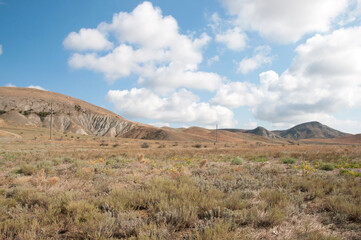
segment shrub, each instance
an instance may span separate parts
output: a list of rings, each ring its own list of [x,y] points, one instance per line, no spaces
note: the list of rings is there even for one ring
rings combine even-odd
[[[258,162],[267,162],[268,161],[267,157],[263,156],[253,156],[249,158],[251,161]]]
[[[277,190],[270,190],[266,189],[268,190],[263,190],[260,194],[261,199],[263,199],[266,203],[267,201],[268,208],[272,208],[276,206],[280,206],[284,207],[287,203],[287,198],[285,194]]]
[[[21,167],[17,172],[19,174],[23,174],[27,176],[29,176],[33,175],[36,171],[36,167],[32,165],[26,164],[22,166]]]
[[[241,165],[243,163],[243,159],[240,157],[236,157],[232,159],[231,162],[232,165]]]
[[[255,159],[255,162],[266,162],[269,160],[265,157],[262,157]]]
[[[46,117],[52,113],[49,112],[39,112],[37,113],[36,113],[43,121],[45,118]]]
[[[331,171],[334,170],[334,166],[331,164],[321,164],[319,167],[319,169],[327,171]]]
[[[285,164],[293,164],[297,161],[293,158],[284,158],[283,160],[282,158],[282,163]]]
[[[141,148],[148,148],[151,146],[147,143],[145,142],[141,144]]]
[[[325,204],[325,209],[336,215],[342,215],[346,216],[348,220],[352,222],[361,223],[361,211],[360,204],[359,200],[345,196],[332,196],[328,198],[327,197]]]
[[[200,144],[194,144],[196,145],[192,145],[192,147],[197,148],[201,148],[203,146]]]
[[[258,220],[257,225],[259,227],[264,227],[266,228],[276,226],[281,224],[284,220],[285,219],[285,215],[283,211],[280,207],[276,206],[274,207],[273,207],[262,217]]]

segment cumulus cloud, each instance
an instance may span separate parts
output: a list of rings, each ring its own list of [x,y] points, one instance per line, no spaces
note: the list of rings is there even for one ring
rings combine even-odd
[[[232,29],[229,29],[216,35],[216,41],[225,44],[230,50],[239,51],[243,50],[246,47],[247,43],[247,35],[243,32],[242,32],[240,28],[236,27]]]
[[[0,55],[2,55],[3,51],[2,45],[0,43]]]
[[[237,108],[243,106],[255,106],[259,104],[260,100],[259,96],[261,95],[261,91],[257,87],[257,86],[251,83],[247,82],[231,82],[222,86],[217,92],[215,96],[211,101],[213,103],[222,105],[231,108]]]
[[[268,46],[262,46],[255,49],[255,53],[252,57],[248,58],[243,58],[240,62],[237,70],[239,73],[246,74],[255,70],[265,64],[271,64],[273,60],[272,56],[270,56],[271,50],[272,49]]]
[[[160,97],[148,89],[141,88],[141,89],[134,88],[130,90],[113,90],[109,91],[106,97],[107,101],[113,104],[115,111],[124,116],[130,118],[144,118],[168,123],[195,124],[202,126],[212,126],[218,123],[221,127],[232,127],[236,124],[233,118],[234,116],[232,111],[225,107],[217,105],[213,105],[204,102],[200,102],[198,97],[189,91],[182,89],[166,97]]]
[[[223,44],[229,49],[235,51],[239,51],[243,50],[247,45],[248,36],[237,26],[234,26],[231,21],[226,20],[219,17],[218,13],[213,13],[210,19],[210,23],[208,25],[212,31],[212,32],[215,36],[215,41]]]
[[[63,42],[63,44],[66,49],[79,51],[96,50],[94,51],[104,50],[108,50],[112,48],[113,44],[109,41],[107,39],[105,34],[96,29],[84,29],[84,28],[79,31],[79,33],[73,32],[70,33]]]
[[[332,115],[342,110],[351,109],[361,104],[361,56],[361,43],[357,40],[361,38],[361,26],[352,28],[340,29],[325,35],[316,35],[296,48],[296,56],[291,66],[280,76],[272,70],[260,74],[260,83],[256,85],[249,82],[232,82],[223,86],[212,100],[215,103],[230,107],[248,106],[257,119],[269,121],[279,126],[286,123],[298,123],[312,119],[327,122],[336,122]]]
[[[179,28],[176,20],[171,16],[163,16],[160,8],[155,7],[149,2],[144,2],[136,7],[131,13],[121,12],[114,15],[111,23],[101,22],[96,29],[83,29],[78,33],[71,33],[64,42],[73,37],[80,44],[86,40],[85,33],[101,33],[101,37],[110,36],[117,40],[117,44],[107,53],[103,55],[97,52],[83,53],[74,53],[69,60],[69,65],[74,68],[83,68],[102,73],[110,83],[120,78],[127,77],[133,74],[139,77],[138,83],[156,90],[164,92],[180,87],[198,88],[203,89],[214,90],[222,84],[222,78],[218,75],[214,73],[202,72],[198,70],[198,65],[203,61],[202,48],[210,41],[210,37],[204,33],[197,38],[179,33]],[[109,46],[107,39],[104,44],[99,44],[102,46]]]
[[[265,37],[279,43],[283,43],[296,42],[303,36],[308,33],[322,32],[326,32],[330,30],[333,21],[342,13],[348,9],[348,0],[298,0],[294,1],[284,0],[222,0],[223,4],[230,14],[236,17],[234,24],[243,29],[259,32],[261,36]]]
[[[17,86],[11,83],[9,83],[4,86],[6,87],[15,87]]]

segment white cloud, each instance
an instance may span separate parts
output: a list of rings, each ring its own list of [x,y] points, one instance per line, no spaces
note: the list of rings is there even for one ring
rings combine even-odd
[[[149,2],[144,2],[136,7],[131,13],[123,12],[114,15],[111,23],[101,22],[96,29],[90,29],[117,39],[118,43],[110,52],[104,55],[94,52],[84,54],[78,53],[73,54],[69,60],[69,65],[74,68],[85,68],[97,72],[103,73],[110,84],[120,78],[127,77],[133,74],[139,77],[139,83],[158,91],[168,91],[180,87],[198,88],[203,89],[214,90],[222,84],[222,79],[218,74],[198,71],[198,65],[203,61],[202,48],[210,41],[210,37],[204,33],[198,38],[195,38],[179,33],[179,28],[176,20],[171,16],[162,16],[161,8],[156,8]],[[86,38],[79,38],[80,43]]]
[[[170,124],[168,123],[161,122],[158,122],[154,123],[150,123],[148,124],[156,127],[170,127]]]
[[[207,65],[210,66],[214,63],[219,61],[219,56],[217,55],[213,57],[209,59],[208,58]]]
[[[45,91],[47,90],[42,87],[38,85],[30,85],[26,88],[31,88]]]
[[[224,44],[230,49],[235,51],[239,51],[244,49],[246,47],[247,43],[247,35],[241,31],[241,29],[237,27],[236,27],[232,29],[228,29],[227,31],[220,33],[216,35],[216,41]]]
[[[214,125],[217,123],[223,127],[233,127],[235,124],[233,112],[228,108],[203,102],[199,102],[199,98],[195,95],[187,90],[183,89],[170,95],[167,97],[159,97],[151,91],[143,88],[139,89],[134,88],[129,91],[127,90],[113,90],[109,91],[106,97],[107,101],[114,104],[115,111],[128,118],[145,118],[165,122],[187,124],[187,123],[196,124],[202,126],[209,126]]]
[[[326,35],[316,35],[296,48],[296,56],[291,66],[280,76],[271,70],[260,74],[260,84],[256,85],[248,82],[234,82],[224,85],[218,92],[212,101],[216,103],[231,107],[248,106],[257,119],[269,121],[279,126],[283,124],[299,123],[305,121],[316,120],[325,122],[336,123],[332,115],[342,110],[351,109],[361,104],[361,56],[361,42],[357,40],[361,38],[361,27],[353,27],[355,28],[340,29]]]
[[[94,51],[104,50],[108,50],[112,48],[113,44],[109,41],[107,39],[105,35],[96,29],[87,29],[84,28],[80,29],[79,33],[73,32],[70,33],[63,42],[63,44],[66,49],[79,51],[96,50]]]
[[[349,10],[343,14],[340,18],[339,22],[339,25],[343,26],[350,23],[354,22],[361,19],[361,0],[349,0]]]
[[[238,68],[238,72],[243,73],[241,74],[246,74],[255,70],[265,64],[271,64],[273,60],[274,59],[270,56],[271,48],[268,46],[262,46],[255,49],[255,55],[250,58],[243,58],[240,62]]]
[[[1,44],[0,45],[0,54],[1,56],[3,52],[3,48]]]
[[[46,91],[47,90],[42,87],[38,85],[30,85],[28,86],[27,87],[27,88],[31,88],[35,89],[42,90]],[[9,83],[4,86],[6,87],[17,87],[17,86],[11,83]]]
[[[258,123],[255,121],[249,120],[248,123],[245,124],[245,129],[254,129],[258,127]]]
[[[215,96],[211,101],[213,103],[222,105],[231,108],[237,108],[241,106],[253,106],[258,104],[260,100],[259,95],[261,95],[261,91],[257,87],[251,83],[247,82],[230,82],[230,83],[223,85],[217,92]]]
[[[326,32],[330,30],[332,23],[339,15],[347,10],[348,6],[348,0],[295,0],[291,1],[287,0],[222,0],[224,5],[231,15],[237,16],[234,24],[245,30],[258,31],[260,35],[276,42],[283,43],[296,42],[303,36],[308,33],[322,32]]]

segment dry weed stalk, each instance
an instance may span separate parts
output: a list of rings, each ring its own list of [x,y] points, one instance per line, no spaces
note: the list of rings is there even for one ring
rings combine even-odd
[[[141,163],[145,163],[146,161],[145,157],[144,159],[144,154],[138,154],[137,156],[137,160]]]
[[[47,179],[47,184],[51,186],[52,186],[56,185],[59,181],[59,177],[51,177]]]
[[[209,162],[208,161],[207,159],[204,159],[200,162],[199,167],[202,168],[205,166],[207,166],[205,165]]]

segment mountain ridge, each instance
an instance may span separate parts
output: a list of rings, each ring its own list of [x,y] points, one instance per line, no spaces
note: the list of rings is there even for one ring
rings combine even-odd
[[[11,87],[0,87],[0,127],[7,122],[12,124],[36,127],[50,127],[50,112],[52,107],[54,113],[53,125],[56,130],[64,132],[70,132],[87,135],[91,135],[143,139],[166,140],[215,141],[217,137],[219,141],[237,141],[246,139],[250,139],[251,135],[260,137],[265,141],[268,139],[289,140],[297,140],[318,138],[319,139],[328,139],[351,136],[350,134],[344,133],[334,129],[315,121],[300,124],[286,130],[280,130],[270,131],[262,127],[258,127],[250,130],[240,129],[226,129],[212,130],[198,127],[182,128],[177,129],[166,127],[160,128],[127,120],[113,112],[81,100],[63,94],[35,89]]]
[[[284,130],[276,130],[270,131],[265,128],[260,126],[256,128],[251,130],[239,129],[223,129],[232,132],[238,132],[247,133],[260,136],[267,138],[285,139],[292,140],[315,139],[329,139],[352,135],[351,134],[345,133],[334,129],[320,123],[316,121],[310,121],[312,122],[307,122],[299,124],[291,128]]]

